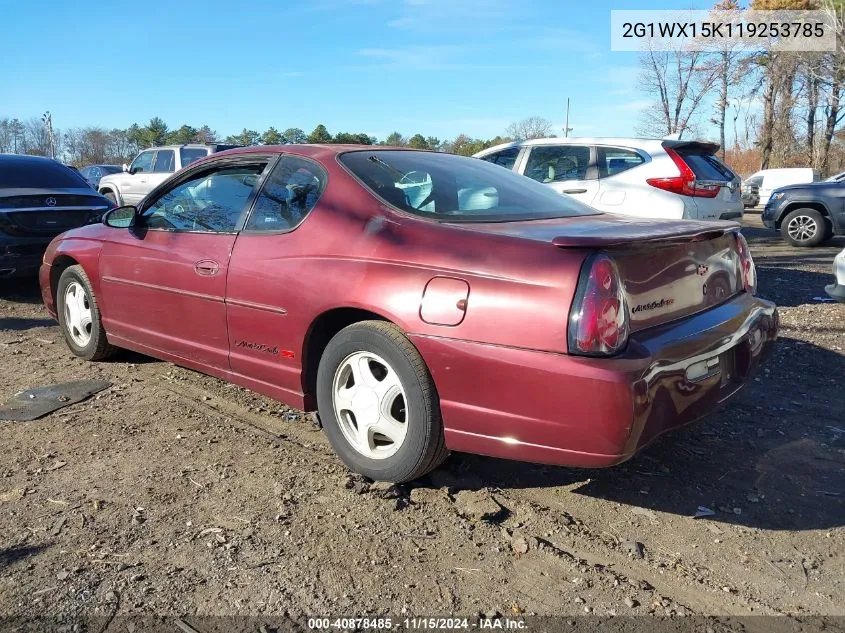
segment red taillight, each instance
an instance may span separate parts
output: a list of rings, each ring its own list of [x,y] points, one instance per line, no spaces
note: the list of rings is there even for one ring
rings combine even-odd
[[[741,233],[737,232],[735,234],[737,244],[737,248],[739,256],[740,272],[740,281],[742,282],[744,290],[750,294],[756,294],[757,287],[756,268],[746,240]]]
[[[717,197],[722,185],[710,183],[705,184],[698,182],[694,173],[679,154],[671,148],[665,148],[666,153],[673,161],[680,171],[680,176],[647,179],[648,184],[657,188],[681,195],[709,198]]]
[[[584,267],[570,314],[569,329],[569,353],[598,356],[613,355],[622,350],[627,344],[629,329],[627,309],[622,286],[616,264],[606,255],[596,255],[591,258]]]

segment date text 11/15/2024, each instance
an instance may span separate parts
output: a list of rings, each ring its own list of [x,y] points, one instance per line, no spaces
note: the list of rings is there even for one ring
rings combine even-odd
[[[335,618],[322,617],[308,619],[308,630],[426,630],[431,631],[444,630],[466,630],[470,629],[489,630],[523,630],[528,627],[523,619],[502,617],[482,618],[476,621],[471,621],[467,618],[433,617],[411,617],[399,619],[382,617]]]

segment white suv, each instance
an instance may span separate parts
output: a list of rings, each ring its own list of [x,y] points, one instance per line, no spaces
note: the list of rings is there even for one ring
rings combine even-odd
[[[724,219],[741,220],[743,213],[740,178],[715,156],[719,144],[695,141],[623,138],[572,138],[539,139],[501,144],[474,154],[476,158],[495,163],[543,183],[564,194],[568,194],[601,211],[650,218],[717,220]]]
[[[122,172],[102,177],[98,185],[98,192],[119,205],[136,205],[147,194],[173,174],[191,163],[212,153],[238,147],[238,145],[209,144],[186,144],[155,147],[140,152],[128,167],[124,163]]]

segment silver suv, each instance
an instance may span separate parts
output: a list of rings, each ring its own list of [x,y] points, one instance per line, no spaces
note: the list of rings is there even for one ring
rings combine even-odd
[[[105,176],[99,181],[98,192],[119,205],[130,204],[135,205],[153,189],[173,174],[188,165],[212,153],[238,147],[238,145],[208,144],[186,144],[150,148],[139,153],[130,165],[123,164],[121,173]]]

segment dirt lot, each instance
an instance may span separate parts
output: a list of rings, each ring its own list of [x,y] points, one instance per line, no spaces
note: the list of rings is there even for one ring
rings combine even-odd
[[[791,623],[812,615],[845,616],[845,329],[845,305],[816,302],[829,280],[832,257],[845,241],[809,251],[787,248],[752,216],[746,221],[760,275],[760,292],[781,306],[782,338],[765,372],[724,411],[690,429],[670,435],[621,467],[599,471],[554,468],[455,454],[431,477],[404,487],[372,485],[349,476],[322,436],[301,413],[231,385],[152,359],[128,353],[110,362],[94,364],[74,359],[42,307],[33,281],[0,290],[0,398],[23,389],[82,378],[104,378],[114,385],[97,396],[33,422],[0,423],[0,613],[27,618],[151,613],[191,619],[203,615],[311,616],[524,614],[789,615]],[[693,518],[699,505],[716,511],[713,517]]]

